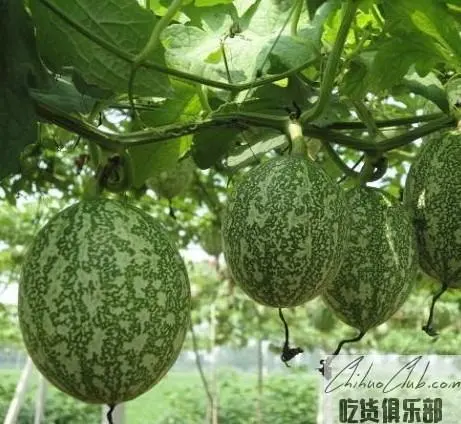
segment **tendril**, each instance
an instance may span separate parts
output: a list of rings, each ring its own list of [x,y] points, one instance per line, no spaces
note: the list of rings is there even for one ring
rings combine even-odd
[[[113,424],[113,417],[112,415],[116,405],[114,404],[108,405],[109,407],[109,409],[106,416],[109,424]]]
[[[321,367],[318,369],[323,376],[328,379],[331,377],[331,369],[330,365],[335,356],[339,354],[344,344],[348,343],[352,343],[360,341],[364,336],[366,334],[366,330],[360,330],[359,334],[355,337],[348,339],[341,340],[338,345],[334,352],[326,359],[320,360]]]
[[[448,288],[448,284],[447,283],[443,283],[441,288],[434,294],[431,305],[428,319],[426,323],[422,328],[422,330],[426,332],[426,334],[427,334],[432,337],[437,337],[438,333],[433,326],[433,322],[435,305],[438,300],[445,292]]]
[[[283,323],[285,331],[285,340],[281,356],[281,359],[287,367],[289,367],[288,362],[296,356],[301,353],[303,353],[303,349],[299,348],[300,347],[294,348],[290,348],[289,345],[289,329],[285,319],[283,315],[282,310],[283,309],[279,308],[279,316],[281,320]]]

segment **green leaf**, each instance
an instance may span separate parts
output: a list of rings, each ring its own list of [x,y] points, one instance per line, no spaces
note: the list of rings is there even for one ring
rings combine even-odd
[[[313,43],[316,48],[320,50],[321,46],[321,38],[324,31],[324,26],[326,22],[335,12],[339,10],[341,6],[341,2],[337,0],[332,0],[324,2],[316,9],[315,13],[309,23],[304,27],[300,28],[298,32],[300,37],[307,38]]]
[[[186,149],[184,147],[181,142],[181,139],[173,139],[160,142],[150,145],[135,147],[128,149],[131,153],[134,170],[133,186],[137,188],[141,187],[145,182],[148,179],[163,171],[171,168],[177,163],[178,159]]]
[[[313,42],[309,39],[299,37],[299,38],[283,35],[278,40],[270,56],[272,61],[276,58],[287,68],[293,68],[299,66],[308,61],[317,58],[317,49]],[[270,45],[276,41],[275,38],[268,40]]]
[[[283,135],[274,135],[273,131],[266,130],[260,137],[260,141],[252,140],[252,144],[249,146],[243,146],[237,149],[234,149],[227,159],[227,165],[231,168],[241,168],[253,163],[269,151],[276,149],[284,148],[288,146],[287,138]]]
[[[85,114],[89,114],[96,103],[95,99],[89,96],[83,95],[78,91],[72,83],[60,77],[59,79],[55,80],[51,87],[45,90],[41,90],[31,89],[30,91],[33,98],[43,103],[68,113]]]
[[[277,36],[283,25],[290,10],[290,2],[274,2],[270,0],[260,0],[247,10],[238,21],[240,31],[230,37],[230,28],[235,24],[237,11],[234,5],[222,5],[194,10],[193,25],[170,25],[162,34],[162,41],[166,49],[166,58],[169,66],[179,69],[188,69],[192,72],[211,79],[225,81],[229,80],[234,83],[248,81],[254,78],[257,72],[264,64],[264,71],[268,70],[273,61],[287,68],[298,66],[317,57],[317,48],[312,40],[307,37],[293,37],[284,33],[278,40]],[[271,46],[276,43],[272,51]],[[269,54],[269,61],[265,60]]]
[[[448,110],[453,109],[459,110],[461,103],[461,78],[457,77],[452,79],[448,81],[445,87],[445,91],[447,94],[449,106]]]
[[[100,46],[79,32],[43,5],[40,0],[30,0],[30,6],[37,29],[37,36],[41,53],[46,63],[54,72],[61,74],[69,67],[74,68],[88,84],[117,92],[126,93],[131,69],[130,64]],[[144,9],[134,0],[108,0],[96,3],[90,0],[81,0],[77,2],[64,0],[54,0],[53,4],[60,8],[71,19],[84,27],[90,32],[117,47],[122,53],[136,55],[144,48],[155,26],[157,19],[153,13]],[[134,93],[139,95],[166,96],[171,94],[168,78],[164,75],[141,67],[137,72],[134,85]],[[146,59],[164,66],[164,49],[160,46]]]
[[[430,73],[424,77],[420,77],[415,72],[410,74],[406,75],[402,82],[402,87],[406,87],[410,91],[423,97],[429,100],[438,106],[442,111],[449,112],[449,106],[446,94],[441,83],[434,73]],[[399,86],[396,87],[398,90]]]
[[[244,14],[257,0],[234,0],[234,2],[233,3],[238,13],[238,16],[243,16]]]
[[[222,159],[235,143],[238,134],[238,130],[227,128],[221,128],[218,137],[215,131],[202,132],[193,137],[192,155],[195,162],[200,169],[208,169],[217,163],[221,159]]]
[[[132,147],[129,150],[134,166],[134,187],[141,187],[147,179],[173,167],[181,156],[187,151],[192,141],[192,136],[188,135],[161,142],[143,146]],[[192,120],[197,116],[201,109],[200,103],[195,86],[176,81],[172,84],[175,90],[175,97],[167,99],[162,103],[161,108],[147,112],[140,112],[140,117],[145,126],[154,127],[171,124],[185,122]]]
[[[25,146],[36,142],[37,137],[36,116],[34,104],[29,92],[29,87],[43,87],[47,82],[46,73],[42,66],[36,50],[33,25],[24,8],[23,3],[15,0],[7,0],[0,16],[0,43],[2,47],[0,51],[0,145],[1,151],[0,158],[0,180],[9,175],[18,172],[20,166],[19,155]]]
[[[436,66],[442,63],[447,62],[459,69],[461,65],[461,51],[460,24],[450,13],[446,5],[430,0],[426,0],[415,2],[411,0],[390,0],[382,3],[383,13],[386,18],[386,25],[385,29],[389,36],[376,43],[375,48],[377,52],[371,71],[370,82],[377,89],[384,89],[389,88],[398,83],[410,69],[415,69],[420,76],[424,76]]]
[[[220,4],[227,4],[232,3],[232,0],[195,0],[195,6],[198,7],[209,7],[214,6]]]
[[[439,47],[440,50],[444,49],[448,51],[452,54],[451,59],[456,61],[458,66],[460,65],[461,49],[460,23],[450,14],[449,10],[444,3],[438,2],[431,0],[420,0],[417,2],[410,0],[393,0],[386,2],[386,6],[392,8],[395,15],[399,16],[402,21],[412,26],[422,33],[432,38]]]
[[[350,63],[346,73],[344,76],[341,87],[341,93],[350,98],[359,100],[364,98],[368,88],[367,83],[368,82],[366,78],[368,74],[369,70],[369,66],[365,62],[362,57],[358,57],[353,59]]]
[[[392,40],[387,41],[380,45],[370,70],[369,78],[369,82],[375,90],[381,90],[390,88],[399,83],[402,79],[414,65],[420,74],[427,73],[436,65],[444,60],[444,59],[434,47],[434,43],[429,39],[417,33],[402,34],[400,35],[405,38],[405,42],[397,43]]]
[[[164,2],[160,0],[151,0],[147,3],[149,3],[150,9],[158,16],[164,16],[166,13],[170,4],[170,0]],[[181,23],[185,23],[189,21],[188,17],[184,14],[182,10],[175,14],[174,20]],[[183,6],[193,1],[193,0],[184,1],[183,2]]]
[[[306,0],[306,4],[309,15],[309,16],[312,20],[316,12],[319,8],[321,6],[328,1],[326,0]]]

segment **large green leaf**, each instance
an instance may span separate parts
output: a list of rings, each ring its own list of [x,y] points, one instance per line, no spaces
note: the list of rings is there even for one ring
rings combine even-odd
[[[312,20],[316,12],[322,4],[326,3],[326,0],[305,0],[307,9],[310,17]]]
[[[37,100],[58,109],[69,113],[86,114],[90,113],[95,104],[96,99],[82,94],[77,90],[73,84],[62,78],[55,80],[51,87],[45,90],[40,90],[32,89],[31,92],[32,97]]]
[[[383,39],[375,45],[376,55],[372,68],[369,82],[377,89],[384,89],[389,88],[396,84],[412,69],[416,70],[419,75],[424,76],[436,66],[445,62],[451,63],[458,70],[461,66],[461,25],[451,14],[445,4],[428,0],[415,2],[411,0],[390,0],[382,3],[383,11],[386,18],[386,31],[389,36]],[[395,40],[402,40],[400,43]]]
[[[408,73],[402,81],[402,87],[429,100],[438,106],[442,111],[449,112],[449,103],[447,99],[447,95],[440,81],[432,71],[424,77],[420,77],[415,73]]]
[[[129,149],[133,161],[134,169],[134,186],[138,187],[144,184],[147,179],[173,167],[181,156],[187,151],[192,141],[192,135],[187,135],[173,139],[149,145],[133,147]],[[175,90],[175,97],[167,99],[162,103],[160,108],[150,112],[141,112],[140,117],[145,126],[151,127],[191,121],[197,116],[201,109],[196,86],[186,84],[178,82],[174,82],[173,86]]]
[[[434,47],[434,43],[429,38],[422,35],[417,32],[400,34],[407,39],[403,42],[398,44],[388,41],[383,43],[378,50],[371,68],[370,78],[369,82],[375,89],[380,90],[390,88],[394,85],[400,83],[401,80],[414,65],[419,72],[427,73],[437,64],[444,60],[443,56]]]
[[[459,66],[461,63],[461,34],[460,36],[461,24],[450,14],[449,10],[444,3],[431,0],[419,0],[415,2],[411,0],[392,0],[387,2],[387,7],[392,8],[394,13],[401,18],[403,22],[412,24],[418,30],[422,33],[432,38],[439,47],[440,50],[445,50],[451,53],[451,60]]]
[[[29,87],[42,87],[48,80],[40,62],[36,48],[33,25],[25,10],[22,2],[15,0],[5,0],[3,5],[0,23],[0,79],[0,180],[8,175],[19,171],[19,156],[25,146],[35,142],[37,137],[36,116],[34,105],[29,93]]]
[[[198,134],[194,137],[192,151],[193,158],[199,168],[203,169],[207,169],[211,167],[224,157],[229,150],[235,145],[237,135],[239,131],[231,128],[221,128],[218,136],[214,131],[207,131]]]
[[[194,73],[217,80],[236,82],[241,82],[253,79],[260,68],[268,69],[274,59],[288,68],[298,66],[317,57],[317,47],[312,39],[305,37],[294,37],[289,34],[289,25],[279,39],[278,35],[284,24],[293,2],[277,2],[269,0],[260,0],[247,9],[242,17],[237,18],[238,12],[234,5],[222,5],[194,10],[193,25],[171,25],[162,33],[162,40],[166,48],[166,59],[170,66],[180,69],[188,69]],[[237,20],[239,29],[237,33],[232,34],[230,28],[234,28]],[[265,60],[269,54],[269,61]]]
[[[50,10],[39,0],[31,0],[30,5],[37,30],[37,36],[41,53],[48,66],[56,73],[63,73],[64,69],[70,67],[77,71],[87,83],[118,92],[126,92],[131,69],[130,64],[87,38]],[[89,0],[72,1],[62,0],[53,0],[53,4],[60,8],[67,16],[93,34],[110,43],[124,53],[137,54],[144,48],[157,21],[156,15],[138,5],[137,0],[107,0],[96,2]],[[134,87],[134,92],[141,95],[164,96],[171,94],[168,78],[162,74],[142,68],[137,71]],[[164,61],[164,49],[159,45],[147,59],[162,65]]]

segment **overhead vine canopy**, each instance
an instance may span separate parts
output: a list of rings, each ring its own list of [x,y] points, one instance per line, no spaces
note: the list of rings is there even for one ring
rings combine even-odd
[[[66,188],[74,179],[66,179],[62,168],[40,164],[46,149],[48,160],[66,161],[66,155],[56,151],[83,137],[95,169],[115,155],[122,158],[108,170],[125,181],[118,186],[107,176],[109,190],[140,189],[148,179],[173,166],[182,156],[191,155],[201,169],[213,167],[229,172],[250,163],[269,150],[287,148],[292,132],[289,125],[296,121],[305,137],[322,141],[323,148],[318,157],[333,176],[354,175],[348,166],[364,154],[377,169],[382,159],[398,173],[388,173],[384,178],[397,182],[403,172],[402,161],[412,160],[412,141],[446,127],[455,126],[460,56],[461,7],[458,1],[366,0],[266,0],[100,1],[31,0],[24,2],[3,0],[1,21],[0,138],[2,149],[0,175],[5,193],[32,189],[31,182]],[[10,177],[21,173],[23,182],[13,185]],[[384,172],[376,172],[373,179],[383,176]]]

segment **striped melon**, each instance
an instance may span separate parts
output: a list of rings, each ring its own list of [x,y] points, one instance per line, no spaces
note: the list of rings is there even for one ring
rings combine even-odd
[[[450,131],[437,138],[431,138],[423,146],[418,156],[412,165],[407,177],[404,193],[404,202],[411,211],[416,231],[420,265],[425,272],[449,287],[461,287],[461,134],[457,131]]]
[[[417,260],[416,241],[408,212],[396,200],[376,189],[359,186],[348,191],[346,195],[351,215],[351,232],[343,263],[334,281],[328,285],[322,295],[323,300],[336,314],[345,323],[360,330],[363,334],[368,330],[384,322],[392,316],[407,299],[414,285],[417,269]]]
[[[146,185],[155,191],[159,197],[162,197],[170,200],[182,193],[191,184],[193,177],[193,172],[196,166],[192,158],[189,157],[183,160],[180,160],[172,169],[163,171],[156,176],[151,178],[146,181]]]
[[[190,320],[190,287],[184,263],[163,229],[153,218],[137,208],[114,200],[99,199],[82,201],[65,209],[51,219],[39,232],[28,250],[23,266],[19,289],[19,322],[26,348],[36,366],[48,380],[64,392],[86,402],[113,405],[129,400],[147,391],[162,378],[175,361],[181,349]]]
[[[222,230],[224,255],[234,280],[252,299],[262,304],[275,307],[290,307],[299,305],[317,296],[322,288],[335,277],[342,260],[348,233],[348,213],[343,192],[317,164],[300,156],[290,156],[271,159],[255,167],[239,181],[230,196],[224,212]]]

